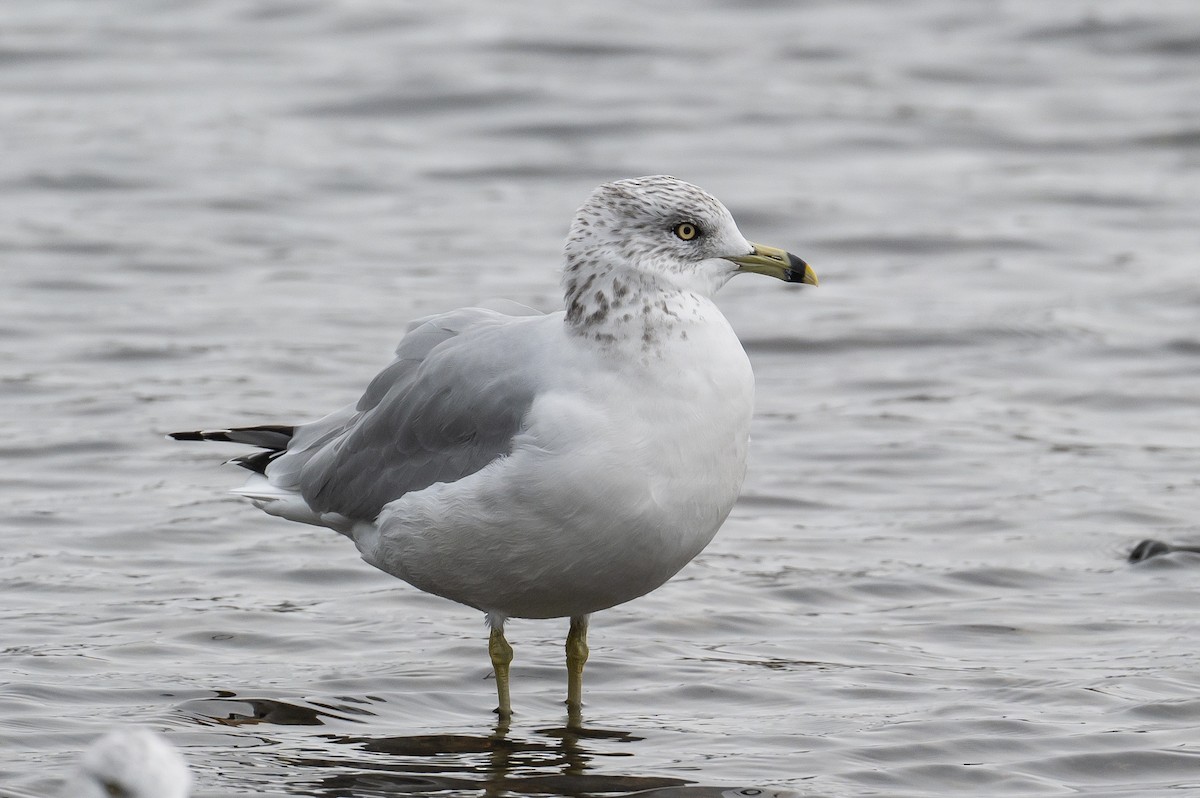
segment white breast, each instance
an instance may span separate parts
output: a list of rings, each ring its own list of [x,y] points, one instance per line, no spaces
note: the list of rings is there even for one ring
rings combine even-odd
[[[423,589],[502,616],[551,617],[586,614],[635,598],[663,584],[707,545],[733,506],[744,478],[754,381],[743,349],[721,314],[705,299],[698,311],[647,348],[640,340],[624,347],[556,344],[555,389],[539,396],[530,411],[527,428],[517,439],[511,455],[462,480],[409,494],[386,507],[375,530],[355,534],[365,560]],[[689,363],[687,368],[670,367],[668,362]]]

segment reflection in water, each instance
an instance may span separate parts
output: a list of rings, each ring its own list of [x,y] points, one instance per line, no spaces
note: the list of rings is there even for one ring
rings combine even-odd
[[[314,796],[395,794],[396,792],[482,790],[484,795],[517,794],[547,794],[573,796],[594,793],[628,792],[685,785],[682,779],[589,773],[590,764],[596,756],[632,756],[632,752],[599,752],[586,748],[585,741],[601,739],[629,743],[642,739],[625,732],[582,728],[576,725],[537,731],[532,738],[512,739],[507,721],[500,721],[488,735],[450,734],[374,738],[342,736],[329,738],[332,743],[350,745],[371,756],[358,759],[321,760],[308,758],[289,762],[296,767],[338,769],[336,773],[308,782]]]
[[[504,793],[573,796],[596,793],[620,793],[681,787],[689,782],[675,778],[590,773],[595,758],[633,756],[633,751],[599,750],[599,743],[632,744],[643,739],[628,732],[584,727],[579,712],[570,712],[565,727],[541,729],[521,738],[511,737],[509,721],[501,720],[485,734],[435,734],[388,737],[336,735],[319,735],[319,741],[330,746],[327,756],[283,757],[291,776],[288,788],[296,794],[327,797],[347,795],[366,796],[419,792],[469,791],[493,796]],[[355,720],[350,714],[373,715],[361,705],[364,700],[340,696],[335,702],[300,704],[265,698],[244,698],[223,690],[215,697],[187,702],[180,708],[202,722],[233,726],[259,724],[289,726],[323,726],[328,721]],[[351,746],[354,752],[345,757],[334,746]]]
[[[600,747],[609,743],[621,746],[637,743],[645,739],[626,731],[584,727],[579,708],[571,708],[565,726],[539,729],[520,739],[512,737],[509,719],[501,719],[485,734],[433,734],[386,737],[322,734],[313,740],[328,746],[328,756],[279,756],[280,763],[286,765],[288,784],[276,784],[294,794],[326,798],[337,796],[380,796],[413,793],[460,792],[490,796],[503,794],[581,796],[592,794],[644,792],[650,798],[780,798],[794,793],[753,788],[735,789],[697,786],[684,779],[591,772],[596,758],[633,757],[634,750],[605,750]],[[324,726],[329,721],[357,721],[352,715],[375,716],[365,705],[383,702],[383,698],[339,696],[334,700],[301,704],[266,698],[245,698],[228,691],[219,691],[215,697],[188,701],[179,707],[200,723],[230,726],[268,725],[287,726]],[[337,746],[353,747],[348,757]]]
[[[267,698],[241,698],[228,691],[219,691],[216,698],[193,700],[182,705],[181,709],[206,721],[231,726],[253,725],[262,723],[289,726],[319,726],[325,724],[324,718],[342,721],[363,722],[352,715],[374,715],[370,711],[360,707],[350,706],[346,703],[338,704],[312,702],[312,706],[299,705]],[[361,698],[340,698],[344,702],[362,702]]]

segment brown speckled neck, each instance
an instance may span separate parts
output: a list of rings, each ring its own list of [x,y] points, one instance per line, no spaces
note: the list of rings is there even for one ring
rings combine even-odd
[[[571,333],[607,344],[628,342],[643,350],[651,348],[672,337],[687,337],[686,327],[689,320],[697,316],[701,298],[662,279],[625,269],[593,270],[585,274],[565,276],[566,326]]]
[[[750,251],[750,244],[741,236],[727,210],[703,190],[670,177],[652,176],[601,185],[578,211],[567,238],[562,279],[568,331],[605,344],[626,344],[649,350],[670,339],[685,337],[689,318],[699,318],[704,312],[699,310],[736,270],[725,254]],[[685,222],[698,232],[694,238],[682,239],[672,231]]]

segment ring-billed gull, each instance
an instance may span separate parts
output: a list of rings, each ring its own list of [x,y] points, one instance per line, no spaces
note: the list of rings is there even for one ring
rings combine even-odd
[[[174,439],[233,441],[263,448],[233,461],[255,472],[238,492],[272,515],[331,528],[352,539],[366,562],[423,590],[486,612],[501,716],[511,715],[508,674],[513,651],[502,633],[506,618],[571,618],[566,645],[569,708],[580,708],[589,614],[634,599],[662,585],[707,546],[731,510],[745,476],[754,382],[747,354],[711,297],[737,272],[751,272],[815,286],[818,280],[806,262],[784,250],[749,243],[721,202],[695,186],[665,175],[602,184],[577,212],[567,238],[562,279],[566,310],[544,315],[523,307],[462,309],[414,321],[396,351],[395,361],[374,378],[359,402],[312,423],[172,433]]]
[[[132,727],[112,731],[100,738],[84,752],[62,793],[65,798],[187,798],[191,787],[191,775],[186,763],[176,749],[160,735],[146,728]]]

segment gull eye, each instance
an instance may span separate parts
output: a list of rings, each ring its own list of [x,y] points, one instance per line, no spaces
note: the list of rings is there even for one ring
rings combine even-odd
[[[673,229],[674,234],[680,239],[684,241],[690,241],[696,238],[699,233],[698,228],[692,223],[684,222],[676,225]]]

